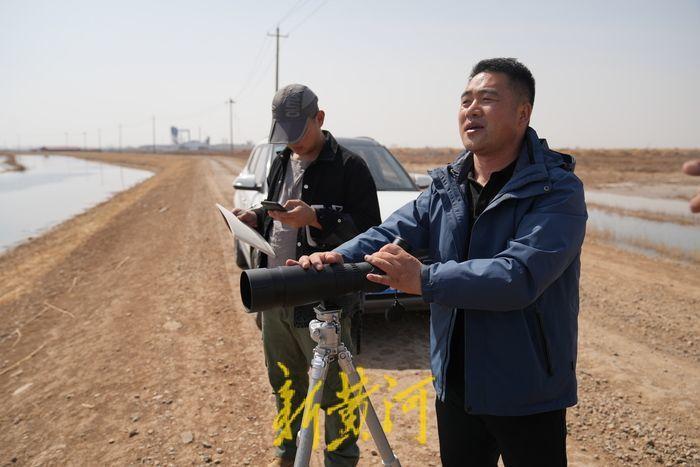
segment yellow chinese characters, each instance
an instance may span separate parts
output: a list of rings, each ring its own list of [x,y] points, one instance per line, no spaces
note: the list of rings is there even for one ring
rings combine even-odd
[[[355,384],[350,383],[346,374],[340,373],[342,388],[337,394],[340,403],[328,408],[329,415],[338,411],[344,426],[339,438],[331,442],[326,448],[330,451],[336,449],[350,435],[361,436],[365,441],[371,436],[365,431],[361,432],[367,409],[369,397],[380,389],[379,383],[368,387],[368,381],[363,368],[357,367],[359,381]],[[393,428],[392,412],[396,405],[400,404],[401,411],[405,414],[414,411],[418,412],[418,433],[415,439],[421,444],[427,443],[427,409],[428,387],[433,380],[431,375],[392,395],[383,397],[384,413],[382,424],[385,433],[390,434]],[[285,382],[278,392],[284,404],[273,423],[273,427],[278,434],[275,440],[275,445],[280,445],[284,439],[292,439],[291,427],[294,420],[303,413],[305,404],[312,399],[314,393],[319,390],[320,384],[316,385],[311,393],[299,407],[294,408],[291,403],[294,392],[291,388],[288,369],[282,364],[276,363],[284,373]],[[318,419],[320,407],[316,403],[302,420],[302,427],[306,428],[312,422],[314,435],[313,448],[317,448],[319,433]],[[386,389],[391,392],[399,385],[395,378],[385,375]]]

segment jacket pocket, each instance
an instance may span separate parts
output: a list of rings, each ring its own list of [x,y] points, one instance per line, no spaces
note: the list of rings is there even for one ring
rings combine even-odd
[[[553,376],[553,369],[551,361],[550,348],[549,341],[547,335],[545,331],[544,320],[543,315],[539,308],[535,308],[534,312],[536,319],[539,333],[544,356],[546,369],[549,376]]]

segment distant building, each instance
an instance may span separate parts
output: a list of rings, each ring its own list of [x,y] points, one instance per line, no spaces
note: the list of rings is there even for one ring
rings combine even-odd
[[[210,150],[210,139],[208,136],[204,141],[190,140],[190,133],[189,129],[179,129],[171,125],[171,136],[172,142],[178,150],[189,151]]]

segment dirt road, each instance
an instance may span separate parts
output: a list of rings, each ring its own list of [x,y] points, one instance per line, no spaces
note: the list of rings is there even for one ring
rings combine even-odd
[[[273,399],[265,374],[259,332],[240,304],[231,240],[213,203],[231,204],[231,181],[244,159],[212,156],[99,155],[91,157],[157,170],[153,178],[0,257],[0,464],[33,465],[175,464],[265,465],[271,458]],[[654,259],[620,251],[591,235],[584,248],[579,348],[580,404],[569,412],[571,465],[699,465],[700,359],[700,279],[697,265]],[[363,350],[356,363],[366,368],[368,385],[378,387],[372,397],[382,418],[386,402],[402,390],[429,377],[427,317],[409,313],[402,322],[389,324],[374,315],[365,318]],[[404,466],[439,465],[432,387],[427,388],[426,444],[420,444],[419,408],[403,411],[400,403],[393,404],[389,437]],[[370,438],[362,441],[362,465],[381,465]],[[321,457],[316,450],[313,461],[317,466]]]

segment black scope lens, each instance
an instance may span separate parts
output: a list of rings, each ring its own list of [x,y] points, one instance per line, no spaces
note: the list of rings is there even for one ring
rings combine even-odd
[[[336,264],[326,265],[319,271],[313,268],[305,269],[299,266],[285,266],[268,269],[264,268],[242,271],[240,281],[240,290],[242,300],[247,312],[256,312],[282,306],[294,306],[312,303],[354,292],[379,292],[385,290],[386,286],[368,281],[365,276],[373,270],[373,266],[365,261],[360,263]]]

